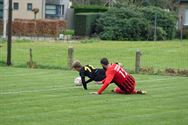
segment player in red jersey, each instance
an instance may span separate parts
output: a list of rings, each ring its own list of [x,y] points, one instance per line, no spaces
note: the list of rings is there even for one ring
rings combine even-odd
[[[146,94],[146,91],[139,90],[139,91],[135,89],[136,83],[134,78],[127,72],[117,64],[109,64],[108,60],[107,58],[103,58],[102,60],[101,58],[101,65],[102,65],[105,70],[106,68],[106,77],[102,82],[104,83],[100,89],[96,92],[92,92],[92,94],[102,94],[103,91],[107,88],[109,84],[113,82],[114,83],[119,87],[117,87],[112,91],[119,94]]]

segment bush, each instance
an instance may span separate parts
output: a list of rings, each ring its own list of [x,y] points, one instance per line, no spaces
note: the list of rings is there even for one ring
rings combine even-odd
[[[79,6],[75,6],[71,7],[75,9],[74,10],[75,14],[80,13],[92,13],[105,12],[109,9],[108,8],[103,6],[89,5],[77,5]]]
[[[126,25],[127,28],[124,28],[125,36],[123,37],[125,37],[129,40],[145,40],[147,32],[147,29],[149,28],[147,28],[149,24],[147,20],[143,18],[129,18],[131,19],[127,20],[127,25],[126,23],[127,27]]]
[[[126,7],[114,8],[110,9],[97,20],[96,25],[96,31],[99,35],[101,39],[106,40],[153,40],[154,38],[154,24],[155,14],[157,14],[157,29],[156,27],[157,35],[157,40],[162,40],[171,39],[175,37],[175,27],[176,19],[173,13],[169,12],[166,12],[166,11],[159,8],[154,7],[144,8],[140,8],[132,6],[133,7]]]
[[[69,30],[71,29],[67,30],[66,30],[62,32],[64,35],[69,35],[73,36],[75,34],[74,30]]]
[[[167,35],[166,31],[162,30],[164,29],[160,27],[157,27],[156,30],[156,39],[159,40],[166,40],[167,39]],[[155,29],[153,25],[152,27],[148,27],[147,38],[147,40],[151,41],[154,40],[154,31]]]
[[[146,37],[147,29],[148,25],[147,20],[146,20],[142,18],[133,18],[129,19],[125,19],[121,21],[116,21],[117,23],[112,26],[105,27],[104,31],[106,32],[101,32],[100,35],[101,39],[106,40],[141,40],[139,39],[144,40]]]
[[[115,35],[114,29],[113,29],[109,27],[110,28],[105,28],[105,31],[107,32],[101,32],[100,37],[102,40],[115,40],[116,39],[114,33]]]
[[[157,17],[157,27],[161,27],[163,31],[164,30],[165,31],[167,36],[166,35],[166,39],[173,39],[175,37],[176,31],[176,22],[177,22],[175,14],[171,12],[166,11],[163,9],[156,7],[145,7],[140,9],[143,13],[145,18],[149,21],[150,21],[151,25],[153,25],[154,24],[155,16]]]

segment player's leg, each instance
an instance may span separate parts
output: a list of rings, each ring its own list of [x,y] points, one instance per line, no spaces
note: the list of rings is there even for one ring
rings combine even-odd
[[[147,94],[147,91],[139,90],[137,90],[136,94]]]
[[[135,89],[136,85],[136,82],[133,76],[129,75],[127,78],[126,83],[125,81],[126,90],[128,94],[137,94],[137,90]]]
[[[114,88],[113,92],[120,94],[136,94],[135,86],[136,84],[134,80],[135,79],[129,78],[127,78],[125,82],[121,84],[118,84],[118,87]]]
[[[113,91],[114,93],[121,94],[126,94],[126,92],[122,90],[118,87],[115,87]]]
[[[134,78],[130,75],[128,79],[128,84],[131,85],[132,85],[132,90],[130,90],[130,94],[147,94],[147,92],[142,90],[138,90],[134,89],[136,88],[136,82]]]

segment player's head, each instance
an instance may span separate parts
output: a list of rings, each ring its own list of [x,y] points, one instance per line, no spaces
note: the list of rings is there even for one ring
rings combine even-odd
[[[73,69],[79,72],[82,66],[79,60],[75,60],[77,61],[74,61],[72,65],[72,69]]]
[[[107,58],[102,58],[100,61],[101,64],[104,69],[108,69],[107,68],[109,64],[109,62]]]

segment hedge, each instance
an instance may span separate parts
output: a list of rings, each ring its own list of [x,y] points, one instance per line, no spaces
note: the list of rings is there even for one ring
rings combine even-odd
[[[17,20],[13,21],[13,30],[12,28],[13,35],[20,36],[42,36],[53,37],[57,37],[61,31],[66,29],[66,25],[65,21],[61,20],[29,20],[15,19]]]
[[[127,6],[125,7],[113,8],[104,13],[96,22],[96,30],[99,35],[101,39],[108,40],[153,40],[154,38],[154,28],[155,14],[157,17],[157,25],[156,30],[157,36],[157,40],[161,40],[172,39],[175,37],[176,29],[176,17],[174,13],[166,11],[160,8],[154,7],[147,7],[141,8],[132,6],[128,7]]]
[[[75,14],[80,13],[98,13],[105,12],[109,9],[107,7],[103,6],[89,5],[77,5],[79,6],[75,6],[71,7],[75,9],[74,10]]]

